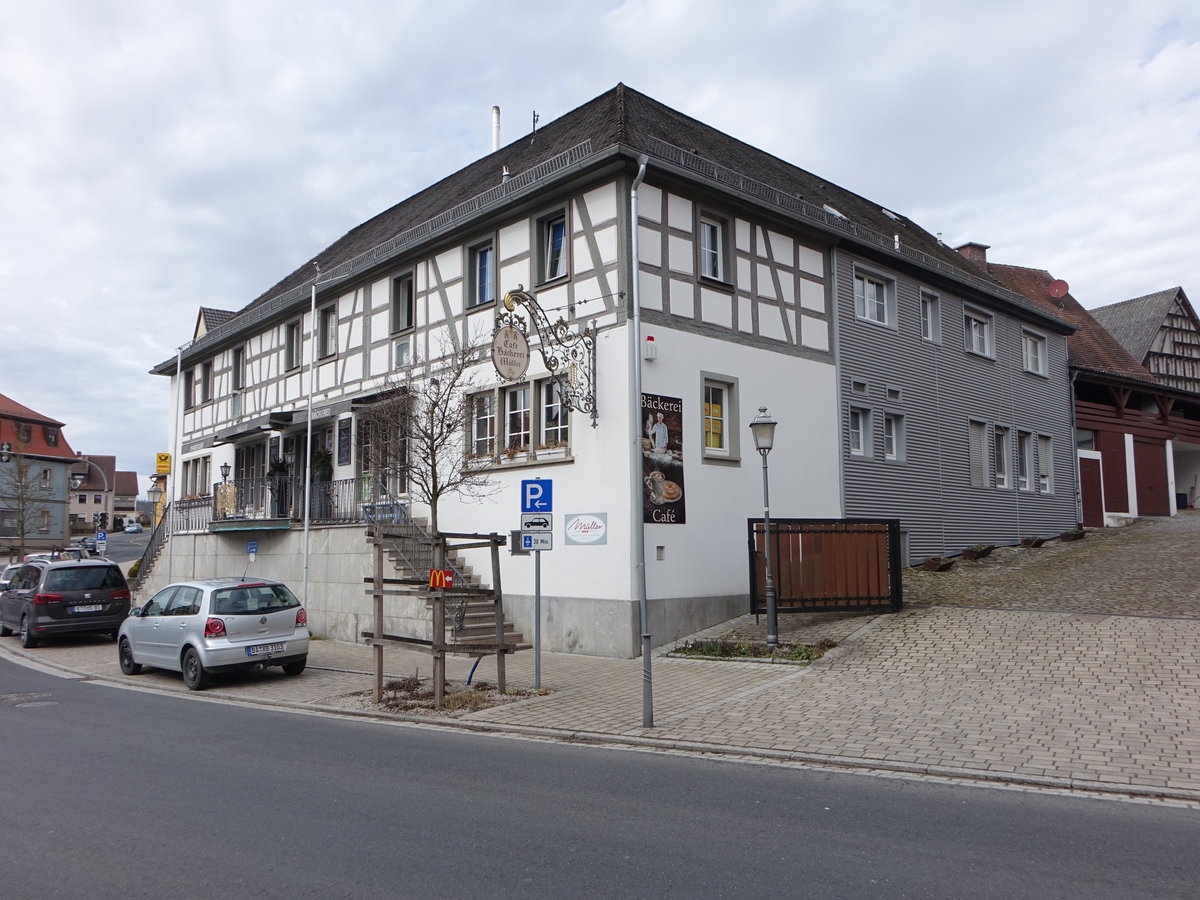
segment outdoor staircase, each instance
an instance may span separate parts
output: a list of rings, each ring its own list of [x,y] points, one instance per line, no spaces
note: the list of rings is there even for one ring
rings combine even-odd
[[[452,571],[454,587],[440,591],[446,605],[444,641],[453,652],[480,655],[495,653],[499,648],[497,637],[497,604],[494,590],[483,585],[481,578],[470,566],[466,565],[450,545],[447,549],[443,567]],[[414,593],[428,591],[428,573],[434,566],[434,546],[423,521],[410,519],[404,523],[384,526],[383,535],[386,558],[397,575],[388,582],[409,587]],[[505,648],[515,650],[532,648],[511,622],[504,618],[500,627]],[[432,599],[427,599],[427,606],[432,608]]]

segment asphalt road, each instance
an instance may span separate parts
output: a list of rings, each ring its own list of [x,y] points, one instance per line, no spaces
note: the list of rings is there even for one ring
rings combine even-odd
[[[0,660],[0,741],[6,773],[0,820],[3,895],[8,898],[203,897],[688,897],[1192,897],[1200,880],[1200,816],[1197,809],[965,786],[491,737],[148,693],[47,675]]]
[[[126,534],[122,532],[109,532],[105,555],[116,562],[125,562],[140,558],[149,542],[150,536],[150,531],[144,531],[139,534]]]

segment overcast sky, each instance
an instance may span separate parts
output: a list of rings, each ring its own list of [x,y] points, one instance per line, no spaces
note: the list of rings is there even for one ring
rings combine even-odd
[[[990,3],[797,0],[775,3],[666,0],[519,2],[314,2],[310,0],[0,0],[0,392],[64,423],[73,449],[117,456],[119,468],[139,471],[143,494],[156,451],[169,450],[168,380],[146,373],[191,337],[199,305],[237,310],[350,228],[489,151],[491,106],[502,106],[504,144],[529,131],[533,110],[545,123],[621,82],[915,220],[950,243],[989,243],[993,262],[1049,269],[1089,308],[1180,285],[1200,300],[1200,4],[1192,0],[996,0]]]

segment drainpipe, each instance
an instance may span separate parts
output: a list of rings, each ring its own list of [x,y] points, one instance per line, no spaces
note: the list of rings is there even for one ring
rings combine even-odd
[[[308,609],[309,589],[309,550],[312,468],[312,425],[313,395],[315,387],[315,363],[317,352],[317,328],[316,315],[317,281],[319,277],[319,266],[311,288],[310,313],[310,356],[307,405],[304,512],[303,531],[304,536],[303,557],[303,605]]]
[[[173,495],[178,494],[179,473],[182,463],[180,458],[184,416],[185,412],[182,391],[183,386],[182,357],[183,344],[177,347],[176,364],[176,387],[175,398],[176,414],[173,421],[172,460],[170,479],[170,491],[167,497],[168,507],[170,513],[167,517],[165,536],[168,548],[168,583],[173,583],[173,522],[178,508],[172,503]]]
[[[639,604],[643,667],[643,727],[653,727],[653,703],[651,661],[651,637],[648,618],[646,578],[646,561],[642,495],[642,454],[641,431],[642,378],[638,227],[639,223],[638,191],[644,179],[649,157],[643,153],[638,159],[639,171],[632,184],[630,195],[631,221],[631,264],[632,274],[630,292],[631,317],[630,334],[630,368],[632,375],[632,394],[630,406],[630,445],[631,525],[634,586]]]

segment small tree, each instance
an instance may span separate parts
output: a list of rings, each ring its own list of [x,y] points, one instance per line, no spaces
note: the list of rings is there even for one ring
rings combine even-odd
[[[476,500],[491,495],[497,489],[487,470],[492,457],[478,458],[468,452],[467,429],[471,422],[470,395],[478,386],[472,370],[483,359],[479,341],[465,341],[457,347],[442,345],[439,359],[414,364],[388,377],[376,402],[363,411],[360,421],[360,451],[364,466],[368,468],[374,486],[387,485],[389,491],[406,489],[412,496],[429,506],[431,535],[439,534],[439,502],[444,495],[455,494]]]
[[[25,553],[27,536],[38,528],[39,519],[47,516],[51,507],[46,501],[50,489],[42,485],[36,459],[19,450],[6,450],[7,463],[0,456],[0,507],[3,511],[0,521],[0,535],[16,538],[18,558]]]

